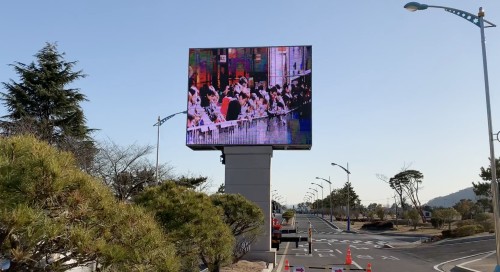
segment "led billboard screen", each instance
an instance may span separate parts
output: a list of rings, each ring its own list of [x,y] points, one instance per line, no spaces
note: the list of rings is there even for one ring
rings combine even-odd
[[[277,47],[215,48],[198,48],[189,50],[187,125],[186,142],[188,147],[196,150],[211,149],[220,149],[225,146],[271,145],[275,149],[310,149],[312,144],[312,46],[280,46]]]

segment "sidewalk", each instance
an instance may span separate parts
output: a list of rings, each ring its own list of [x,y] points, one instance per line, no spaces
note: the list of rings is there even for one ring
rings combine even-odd
[[[497,264],[496,256],[495,251],[487,253],[464,259],[456,260],[460,262],[454,266],[450,271],[453,272],[493,272]]]

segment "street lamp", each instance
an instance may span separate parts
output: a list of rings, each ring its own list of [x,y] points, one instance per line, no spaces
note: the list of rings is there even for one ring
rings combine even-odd
[[[165,122],[176,115],[181,113],[185,114],[188,112],[186,111],[182,111],[170,115],[162,119],[158,115],[157,123],[156,123],[152,126],[156,126],[158,127],[157,132],[157,150],[156,159],[156,179],[158,183],[159,181],[159,173],[158,175],[159,167],[159,163],[158,165],[159,157],[159,144],[160,130],[160,126]]]
[[[323,218],[323,202],[322,204],[324,196],[323,193],[323,186],[315,183],[311,183],[311,184],[316,185],[320,187],[322,192],[322,199],[320,203],[322,205],[320,206],[322,218]]]
[[[486,103],[489,140],[490,158],[490,166],[492,178],[491,185],[495,223],[496,251],[497,264],[494,271],[496,272],[500,272],[500,211],[498,195],[498,191],[499,187],[496,175],[497,170],[494,149],[492,126],[489,88],[487,64],[485,40],[484,28],[492,27],[496,27],[496,25],[484,19],[484,11],[482,7],[479,8],[478,16],[461,10],[442,6],[437,6],[422,4],[415,2],[409,2],[403,7],[411,11],[424,10],[428,8],[439,8],[465,19],[474,24],[480,28],[482,52],[483,66]],[[488,25],[484,26],[486,22]]]
[[[349,167],[347,162],[347,168],[345,168],[342,166],[335,163],[331,163],[332,166],[337,166],[343,169],[347,174],[347,231],[350,231],[350,188],[349,175],[351,174],[349,170],[348,169]]]
[[[308,187],[310,188],[308,189],[314,190],[316,193],[316,201],[314,202],[318,202],[318,195],[319,193],[317,192],[319,191],[313,188]],[[318,209],[318,204],[320,203],[316,203],[316,209]],[[318,214],[317,211],[316,214]]]
[[[305,194],[305,198],[306,197],[310,199],[312,206],[314,203],[314,194],[310,192],[308,192]]]
[[[330,222],[333,222],[333,214],[332,197],[330,177],[329,176],[328,180],[324,179],[325,178],[316,177],[316,179],[320,179],[326,181],[329,185],[329,196],[330,212]]]

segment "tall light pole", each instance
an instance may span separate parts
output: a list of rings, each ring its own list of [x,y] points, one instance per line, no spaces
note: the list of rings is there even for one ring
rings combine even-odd
[[[330,214],[330,222],[333,222],[333,211],[332,200],[332,196],[331,185],[330,178],[329,176],[328,180],[324,179],[325,178],[316,177],[316,179],[320,179],[326,181],[329,185],[329,198]]]
[[[482,7],[479,8],[478,16],[461,10],[442,6],[435,6],[417,3],[418,2],[409,2],[403,7],[411,11],[424,10],[428,8],[436,8],[443,9],[448,12],[456,15],[467,20],[480,28],[482,52],[483,67],[486,103],[487,112],[488,132],[490,155],[490,168],[492,177],[491,186],[492,193],[495,224],[496,252],[497,264],[494,271],[496,272],[500,272],[500,221],[499,193],[498,191],[499,187],[496,175],[497,168],[496,167],[496,162],[494,150],[492,123],[490,101],[489,86],[487,64],[484,29],[490,27],[496,27],[496,25],[484,19],[484,11]],[[484,26],[486,22],[488,25]]]
[[[318,202],[318,195],[319,193],[317,192],[319,191],[313,188],[308,187],[310,188],[308,189],[314,190],[316,193],[316,201],[314,202]],[[318,204],[320,203],[316,203],[316,209],[318,209]],[[318,214],[317,211],[316,214]]]
[[[350,186],[349,175],[351,174],[349,170],[348,171],[349,166],[347,162],[347,168],[345,168],[342,166],[335,163],[331,163],[332,166],[337,166],[343,169],[347,174],[347,231],[350,231]]]
[[[311,198],[310,196],[306,195],[304,197],[304,201],[306,205],[306,207],[308,207],[307,202],[308,201],[312,203]]]
[[[323,186],[312,182],[311,184],[316,185],[320,187],[322,192],[322,201],[320,202],[321,206],[320,206],[322,218],[323,218],[323,203],[322,203],[324,198],[323,191]]]
[[[176,115],[181,113],[185,114],[188,112],[186,111],[182,111],[170,115],[162,119],[158,115],[157,123],[156,123],[152,126],[157,126],[157,147],[156,152],[157,150],[156,157],[156,181],[159,182],[159,146],[160,130],[160,126],[165,122]]]
[[[314,208],[314,194],[308,191],[305,195],[305,197],[308,197],[310,199],[312,207],[313,210]]]

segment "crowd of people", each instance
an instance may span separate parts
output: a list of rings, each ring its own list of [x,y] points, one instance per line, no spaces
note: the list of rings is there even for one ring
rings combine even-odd
[[[242,77],[234,84],[223,87],[223,90],[216,90],[213,85],[205,84],[198,90],[194,77],[189,79],[188,105],[188,120],[187,127],[189,128],[235,120],[249,120],[266,117],[282,116],[306,103],[310,102],[311,96],[311,87],[303,83],[295,82],[291,84],[286,83],[282,86],[277,84],[269,88],[261,83],[251,88],[249,87],[247,78]]]

